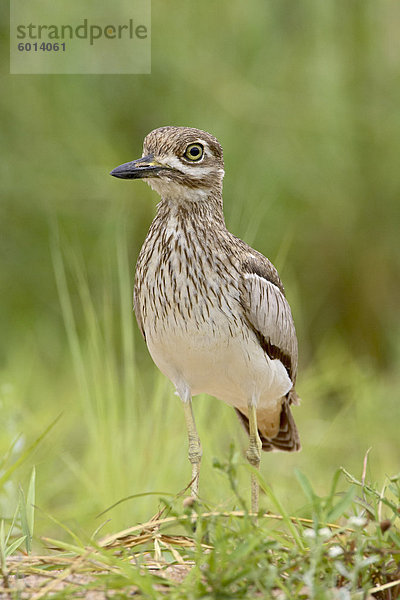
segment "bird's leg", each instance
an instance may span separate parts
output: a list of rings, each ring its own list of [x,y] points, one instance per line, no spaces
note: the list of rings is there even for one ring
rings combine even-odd
[[[192,402],[190,394],[185,394],[182,398],[185,417],[188,434],[189,445],[188,456],[192,466],[192,475],[191,494],[193,498],[197,498],[199,486],[200,462],[201,464],[202,450],[199,435],[198,435],[195,423],[192,406]]]
[[[249,432],[249,446],[246,454],[249,463],[257,469],[259,469],[262,445],[258,432],[256,408],[256,404],[252,399],[248,404]],[[252,473],[251,478],[251,509],[253,513],[258,513],[259,503],[259,484],[256,476]]]

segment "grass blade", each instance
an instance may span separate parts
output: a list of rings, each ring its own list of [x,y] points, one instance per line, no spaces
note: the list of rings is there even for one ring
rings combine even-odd
[[[351,486],[344,495],[339,501],[329,512],[327,516],[327,521],[336,521],[339,517],[343,515],[350,506],[354,498],[356,490],[354,486]]]
[[[38,438],[24,451],[21,455],[4,473],[0,478],[0,488],[9,479],[16,469],[22,465],[29,457],[45,437],[56,424],[62,416],[61,412],[50,424]]]
[[[32,547],[32,535],[28,523],[28,518],[27,514],[25,496],[23,490],[20,485],[18,489],[19,497],[19,508],[20,520],[22,532],[25,538],[25,545],[27,553],[30,554]]]
[[[33,536],[34,526],[34,522],[35,500],[35,494],[36,472],[35,467],[33,467],[29,485],[28,489],[26,505],[27,521],[28,526],[31,533]]]
[[[299,482],[304,494],[308,500],[312,505],[315,505],[315,501],[317,500],[317,496],[313,490],[311,484],[306,476],[298,469],[294,469],[296,477]]]

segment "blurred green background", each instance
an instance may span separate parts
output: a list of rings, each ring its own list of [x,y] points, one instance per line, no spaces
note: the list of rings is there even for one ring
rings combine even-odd
[[[9,76],[7,51],[2,53],[1,102],[0,324],[0,477],[62,411],[62,419],[0,490],[0,510],[7,518],[12,513],[19,481],[25,486],[33,463],[37,468],[37,503],[43,510],[36,526],[42,534],[53,527],[45,512],[89,532],[99,524],[95,514],[127,495],[149,491],[178,492],[189,480],[183,412],[170,384],[157,371],[138,332],[130,306],[136,257],[155,211],[157,196],[141,182],[121,182],[108,176],[111,168],[141,155],[142,138],[152,129],[164,125],[189,125],[212,132],[223,144],[226,167],[224,194],[227,227],[268,256],[279,268],[295,318],[300,346],[299,392],[304,402],[295,412],[304,448],[299,455],[263,455],[262,472],[293,511],[301,504],[293,488],[293,467],[303,469],[322,494],[340,464],[360,475],[365,450],[371,447],[369,476],[378,481],[399,469],[399,333],[400,49],[399,44],[400,4],[394,2],[311,0],[189,2],[152,0],[152,74],[139,76]],[[200,398],[193,404],[204,449],[202,494],[210,503],[231,507],[233,502],[227,482],[212,467],[213,456],[225,461],[232,439],[243,463],[246,438],[232,410],[211,398]],[[124,503],[111,513],[111,530],[150,516],[157,508],[157,496]],[[2,4],[3,41],[8,35],[8,14]],[[248,476],[243,467],[240,484],[249,492]]]

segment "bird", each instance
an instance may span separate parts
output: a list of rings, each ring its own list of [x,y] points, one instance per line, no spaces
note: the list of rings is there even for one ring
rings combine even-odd
[[[172,382],[183,404],[188,436],[188,457],[192,467],[191,492],[193,499],[198,498],[202,449],[194,418],[191,398],[203,392],[223,401],[234,408],[250,438],[246,456],[251,466],[251,511],[257,514],[259,509],[259,485],[257,471],[260,465],[261,451],[300,451],[299,435],[290,407],[300,402],[295,389],[298,360],[298,346],[293,318],[278,271],[265,256],[228,231],[224,220],[222,191],[224,172],[223,150],[217,139],[209,133],[192,127],[165,126],[153,130],[144,139],[142,157],[114,168],[110,174],[121,179],[143,179],[162,198],[137,259],[134,287],[134,310],[138,325],[154,362],[163,374]]]

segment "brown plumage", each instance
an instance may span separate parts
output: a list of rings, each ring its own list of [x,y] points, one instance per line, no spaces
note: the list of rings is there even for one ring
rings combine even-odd
[[[193,468],[193,493],[197,495],[201,448],[192,413],[191,397],[199,393],[206,392],[232,405],[250,436],[248,459],[254,466],[259,467],[259,449],[295,451],[300,449],[299,438],[289,405],[298,403],[294,387],[297,373],[297,340],[291,313],[279,275],[269,260],[227,230],[224,222],[222,200],[222,183],[224,172],[222,147],[212,135],[196,129],[183,127],[164,127],[153,131],[145,138],[142,158],[115,168],[111,175],[123,178],[144,178],[161,197],[156,216],[150,228],[137,262],[134,295],[134,306],[138,324],[156,364],[173,382],[184,405],[189,437],[189,455]],[[253,477],[252,492],[252,510],[258,509],[258,488]]]

